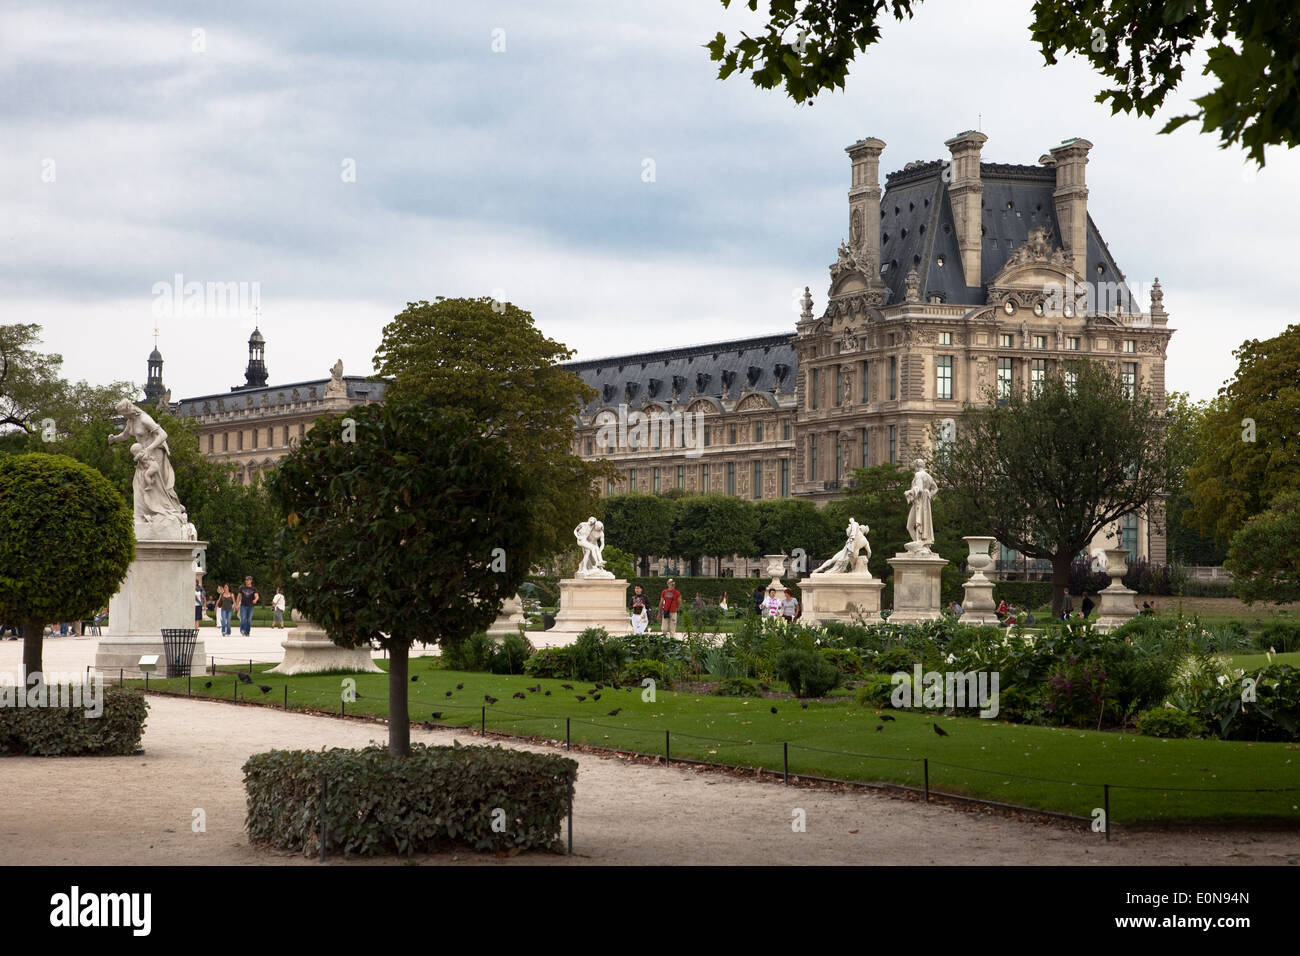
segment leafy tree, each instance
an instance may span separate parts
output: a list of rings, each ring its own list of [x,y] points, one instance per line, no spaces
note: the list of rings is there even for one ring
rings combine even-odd
[[[1167,428],[1171,465],[1171,480],[1166,492],[1166,537],[1170,562],[1195,565],[1220,565],[1226,556],[1226,549],[1216,543],[1211,536],[1203,535],[1189,521],[1192,504],[1187,474],[1203,452],[1206,439],[1206,421],[1213,402],[1192,402],[1186,392],[1172,392],[1167,395]]]
[[[1275,498],[1269,510],[1248,520],[1233,537],[1226,566],[1233,575],[1233,588],[1236,595],[1249,604],[1259,600],[1280,603],[1300,600],[1300,492],[1285,492]]]
[[[1141,513],[1169,482],[1169,455],[1162,407],[1149,389],[1137,388],[1128,396],[1118,373],[1108,365],[1081,360],[1069,364],[1076,377],[1072,383],[1057,369],[1035,391],[1020,390],[1000,405],[990,387],[985,397],[988,405],[966,407],[959,420],[954,441],[936,453],[933,471],[943,496],[950,497],[957,513],[981,518],[989,534],[1029,557],[1053,562],[1053,614],[1060,614],[1073,558],[1099,534],[1127,514]]]
[[[743,499],[721,494],[705,494],[685,497],[680,500],[672,535],[672,554],[695,561],[704,556],[714,556],[719,562],[727,555],[751,555],[755,553],[755,540],[758,530],[758,518],[753,504]]]
[[[603,548],[602,556],[607,570],[614,574],[616,578],[627,580],[635,576],[635,571],[632,555],[616,547],[608,545]]]
[[[793,499],[769,499],[756,502],[754,506],[758,519],[758,530],[754,538],[759,554],[794,554],[796,548],[802,549],[810,560],[824,559],[844,544],[842,530],[833,527],[825,512],[809,501]]]
[[[23,675],[43,671],[43,630],[50,621],[86,618],[97,612],[119,588],[136,553],[132,511],[110,483],[94,469],[64,456],[35,453],[0,457],[0,620],[23,625]]]
[[[437,297],[434,303],[413,302],[386,327],[374,361],[378,374],[395,378],[385,400],[418,398],[444,409],[463,411],[477,421],[487,437],[500,437],[521,461],[525,461],[540,490],[527,521],[532,528],[528,537],[540,536],[549,555],[573,549],[572,527],[598,510],[597,481],[619,474],[608,462],[586,462],[572,454],[574,414],[597,394],[574,373],[556,364],[572,355],[573,351],[541,334],[527,311],[486,297],[475,299]]]
[[[1300,392],[1300,325],[1291,325],[1280,335],[1264,341],[1250,339],[1233,352],[1239,363],[1235,378],[1223,387],[1206,416],[1197,461],[1187,472],[1192,507],[1187,521],[1225,545],[1250,517],[1265,511],[1278,494],[1300,489]]]
[[[277,542],[284,570],[300,573],[288,587],[295,605],[342,647],[364,647],[376,642],[389,652],[389,750],[395,757],[409,754],[408,659],[412,643],[454,643],[488,627],[505,599],[515,593],[543,551],[529,516],[536,504],[539,488],[502,439],[484,435],[481,419],[416,400],[394,401],[390,395],[386,403],[349,410],[356,424],[356,441],[345,441],[341,429],[318,426],[279,465],[268,483],[272,500],[286,517]]]
[[[1261,166],[1266,145],[1295,146],[1300,139],[1300,70],[1300,15],[1287,0],[1272,0],[1147,3],[1140,0],[1081,0],[1072,4],[1036,0],[1029,32],[1049,66],[1063,53],[1083,56],[1111,87],[1097,94],[1097,102],[1110,102],[1113,111],[1151,117],[1183,80],[1186,60],[1201,41],[1212,41],[1205,73],[1213,78],[1213,89],[1194,100],[1198,111],[1173,118],[1160,132],[1167,133],[1190,121],[1199,120],[1204,133],[1218,132],[1223,148],[1239,142]],[[764,33],[730,45],[721,31],[706,46],[722,80],[736,72],[749,73],[755,85],[768,90],[781,86],[796,103],[806,102],[825,90],[843,89],[851,61],[880,39],[882,22],[888,13],[899,22],[910,19],[922,0],[769,0]],[[750,10],[757,11],[760,0],[744,0]]]
[[[670,553],[672,528],[677,508],[675,500],[652,494],[629,493],[610,496],[604,500],[603,518],[606,528],[606,539],[609,544],[638,557],[643,574],[647,574],[650,556],[663,556]]]

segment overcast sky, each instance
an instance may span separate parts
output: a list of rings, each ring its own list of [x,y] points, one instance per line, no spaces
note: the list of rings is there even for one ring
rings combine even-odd
[[[1271,151],[1263,172],[1188,125],[1169,137],[1156,131],[1208,86],[1194,69],[1178,102],[1152,120],[1115,117],[1093,100],[1102,83],[1080,60],[1046,68],[1028,33],[1031,3],[926,0],[914,21],[886,26],[882,42],[855,65],[845,90],[800,107],[739,77],[721,83],[703,45],[721,28],[731,37],[753,17],[710,0],[639,2],[242,2],[9,3],[0,9],[1,211],[7,252],[0,267],[4,322],[37,322],[71,378],[142,381],[155,325],[173,400],[242,384],[251,315],[157,315],[176,281],[257,285],[271,384],[323,377],[339,357],[347,374],[367,374],[384,324],[412,300],[498,294],[531,311],[543,331],[589,357],[793,330],[796,291],[810,285],[820,311],[837,245],[846,235],[849,164],[842,147],[870,134],[886,141],[881,176],[913,160],[945,157],[944,140],[967,128],[983,129],[985,162],[1030,163],[1066,137],[1090,139],[1089,211],[1130,281],[1160,277],[1175,334],[1168,353],[1167,387],[1208,399],[1236,367],[1231,352],[1245,338],[1274,336],[1292,320],[1300,211],[1300,152]]]

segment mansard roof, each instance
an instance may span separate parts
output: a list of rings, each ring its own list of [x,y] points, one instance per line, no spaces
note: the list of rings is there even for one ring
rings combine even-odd
[[[219,399],[226,410],[274,408],[292,405],[294,389],[298,390],[298,401],[306,401],[323,398],[330,378],[261,387],[247,388],[182,399],[173,405],[180,417],[195,418],[216,413]],[[349,400],[360,402],[381,400],[389,383],[381,379],[344,375],[343,379]]]

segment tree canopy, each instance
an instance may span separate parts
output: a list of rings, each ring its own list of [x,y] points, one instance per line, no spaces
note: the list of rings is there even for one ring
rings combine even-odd
[[[286,518],[278,541],[283,570],[298,573],[287,588],[295,605],[341,646],[359,647],[377,643],[389,650],[390,753],[404,757],[409,751],[406,669],[412,643],[457,642],[490,625],[506,598],[513,595],[543,551],[528,516],[536,505],[537,485],[502,439],[484,435],[480,419],[415,400],[393,400],[391,394],[385,403],[349,410],[355,422],[355,442],[336,422],[320,421],[280,464],[268,483],[271,497]]]
[[[952,444],[939,446],[932,471],[957,513],[983,521],[986,533],[1029,557],[1048,559],[1053,563],[1053,612],[1059,614],[1068,584],[1070,563],[1098,535],[1126,515],[1149,511],[1149,506],[1170,482],[1169,455],[1162,404],[1148,388],[1126,389],[1118,372],[1105,364],[1080,359],[1050,373],[1036,390],[1018,390],[1001,402],[989,388],[985,405],[967,407],[960,417]]]
[[[43,670],[43,628],[51,621],[87,618],[97,613],[120,588],[136,552],[132,510],[106,478],[97,471],[65,456],[33,453],[0,457],[0,621],[24,626],[23,676]]]
[[[1111,105],[1112,111],[1150,117],[1182,83],[1188,61],[1199,44],[1208,45],[1208,61],[1203,73],[1213,79],[1210,91],[1194,100],[1197,111],[1172,118],[1159,132],[1168,133],[1188,122],[1199,121],[1203,133],[1218,133],[1221,148],[1240,143],[1261,167],[1267,145],[1295,146],[1300,138],[1300,11],[1287,0],[1208,0],[1153,4],[1137,0],[1083,0],[1071,3],[1036,0],[1029,30],[1047,65],[1057,64],[1059,55],[1079,55],[1088,61],[1108,85],[1094,99]],[[809,102],[821,92],[844,87],[851,62],[881,38],[881,24],[890,16],[900,22],[910,19],[922,0],[769,0],[762,33],[730,43],[722,31],[705,46],[719,66],[718,78],[748,73],[756,86],[766,89],[781,87],[797,103]],[[758,11],[759,0],[744,0],[750,11]],[[730,8],[733,0],[721,0],[723,7]]]
[[[627,493],[607,497],[603,502],[603,519],[606,526],[606,539],[609,544],[636,557],[643,565],[642,573],[649,573],[643,568],[650,556],[663,556],[671,553],[671,535],[677,508],[675,499],[653,494]]]
[[[1285,492],[1276,498],[1269,510],[1248,520],[1233,537],[1226,566],[1233,575],[1233,593],[1248,603],[1259,601],[1287,602],[1300,600],[1300,492]]]
[[[680,499],[673,528],[671,550],[673,554],[693,561],[706,556],[721,558],[732,554],[749,555],[755,554],[755,537],[758,531],[758,518],[752,503],[722,494],[690,495]]]

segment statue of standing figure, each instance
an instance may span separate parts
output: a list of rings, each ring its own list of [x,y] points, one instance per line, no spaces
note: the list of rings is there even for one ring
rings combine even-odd
[[[108,438],[109,445],[132,439],[130,450],[135,463],[133,482],[133,513],[137,540],[195,540],[197,536],[185,510],[175,492],[175,474],[169,458],[168,435],[150,415],[129,401],[123,400],[115,404],[115,411],[124,417],[123,431]]]
[[[602,553],[604,545],[604,525],[594,515],[574,528],[574,536],[584,555],[575,574],[575,578],[614,578],[613,574],[605,569]]]
[[[937,484],[925,469],[925,461],[918,459],[913,462],[914,474],[911,486],[905,493],[905,497],[910,506],[906,527],[912,540],[905,545],[907,551],[915,553],[930,553],[930,547],[934,542],[934,533],[931,508],[931,503],[938,489]]]
[[[868,566],[871,550],[867,540],[868,526],[859,524],[854,518],[850,518],[846,531],[846,542],[839,552],[816,569],[812,574],[860,573],[870,577]],[[858,554],[865,549],[865,555]]]

